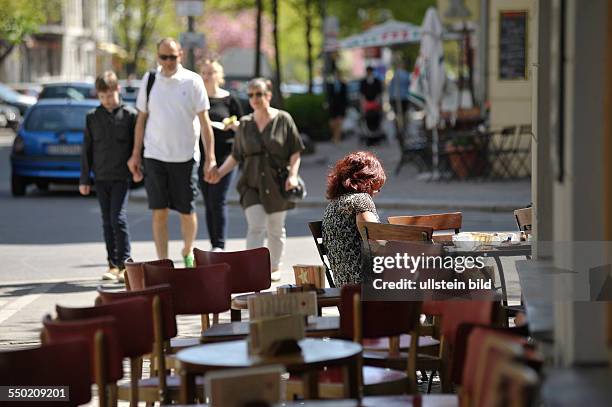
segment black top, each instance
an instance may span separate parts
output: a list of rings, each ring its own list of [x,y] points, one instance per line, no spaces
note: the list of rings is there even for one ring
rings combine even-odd
[[[122,104],[111,112],[101,105],[88,113],[86,117],[86,125],[81,156],[81,169],[80,184],[92,184],[90,171],[93,171],[96,180],[117,181],[129,180],[130,174],[127,163],[132,153],[137,112],[134,108]]]
[[[331,81],[327,83],[327,87],[326,91],[328,98],[328,102],[330,111],[333,112],[339,111],[343,112],[346,108],[348,102],[347,85],[342,81]]]
[[[221,98],[209,98],[210,103],[209,116],[212,121],[221,122],[225,119],[233,115],[239,119],[243,115],[241,105],[232,94]],[[234,139],[234,131],[230,130],[225,131],[213,127],[215,151],[216,162],[221,165],[225,159],[231,152]],[[200,151],[205,151],[200,138]],[[201,160],[202,166],[205,160]]]
[[[368,82],[367,77],[360,82],[360,93],[364,96],[366,100],[371,101],[376,99],[383,92],[382,83],[378,78],[373,78],[373,82]]]

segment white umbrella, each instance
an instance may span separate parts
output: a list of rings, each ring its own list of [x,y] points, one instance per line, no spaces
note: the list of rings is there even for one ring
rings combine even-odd
[[[444,68],[444,54],[442,44],[443,29],[437,11],[434,7],[430,7],[427,11],[421,27],[420,53],[416,62],[411,83],[410,96],[411,100],[425,109],[426,116],[425,121],[426,128],[432,130],[432,156],[433,176],[438,178],[438,163],[439,159],[438,148],[438,125],[440,118],[440,107],[446,75]]]

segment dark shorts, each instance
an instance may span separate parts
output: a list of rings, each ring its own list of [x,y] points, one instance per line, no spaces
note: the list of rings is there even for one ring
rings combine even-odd
[[[147,192],[149,209],[164,209],[169,208],[177,211],[182,214],[189,214],[195,211],[196,198],[198,193],[197,184],[197,175],[198,165],[193,159],[189,161],[181,163],[173,163],[165,162],[149,158],[144,158],[145,188]]]

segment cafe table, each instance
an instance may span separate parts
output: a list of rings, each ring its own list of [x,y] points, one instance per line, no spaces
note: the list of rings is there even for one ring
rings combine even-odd
[[[338,306],[340,302],[340,288],[323,288],[318,290],[317,291],[317,304],[319,308]],[[265,292],[252,293],[239,295],[232,298],[232,316],[231,314],[232,321],[240,321],[240,310],[248,309],[248,297],[255,295],[276,295],[277,291],[263,291]]]
[[[249,335],[249,321],[242,321],[220,324],[216,324],[210,327],[202,333],[201,340],[202,343],[208,343],[244,339]],[[305,329],[306,337],[338,337],[340,325],[339,317],[335,316],[325,317],[313,316],[309,316]]]
[[[195,400],[195,376],[204,374],[209,371],[223,369],[247,368],[268,365],[282,365],[290,373],[302,376],[304,383],[304,398],[309,399],[318,399],[318,371],[325,367],[339,366],[345,369],[346,384],[349,398],[359,398],[359,362],[362,351],[361,345],[350,341],[334,339],[324,339],[306,338],[298,342],[302,352],[294,355],[287,355],[271,357],[249,354],[246,340],[212,343],[200,345],[185,349],[177,353],[176,357],[180,364],[181,390],[181,403],[189,403]]]

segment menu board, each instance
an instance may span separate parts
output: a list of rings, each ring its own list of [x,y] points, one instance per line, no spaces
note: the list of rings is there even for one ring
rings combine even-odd
[[[500,14],[499,26],[500,24],[499,37],[499,79],[506,80],[527,79],[527,11],[502,11]]]

